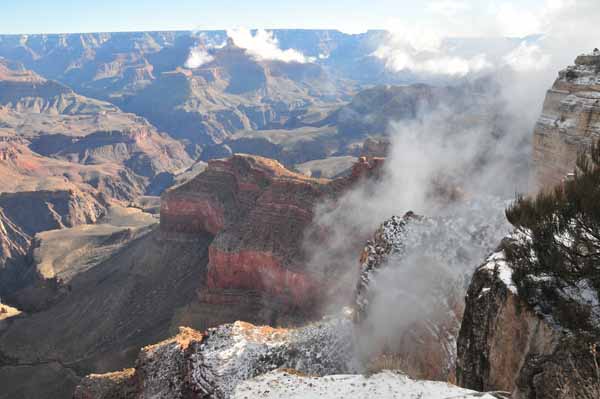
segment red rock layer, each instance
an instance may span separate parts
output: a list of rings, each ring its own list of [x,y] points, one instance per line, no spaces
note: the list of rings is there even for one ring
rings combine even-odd
[[[314,179],[287,170],[279,162],[257,156],[235,155],[229,159],[210,161],[206,170],[191,181],[164,194],[161,206],[161,228],[164,232],[187,233],[200,233],[207,232],[215,236],[210,248],[207,285],[210,295],[200,295],[203,299],[214,298],[220,290],[246,290],[265,295],[287,305],[309,309],[325,291],[326,284],[305,268],[301,247],[305,228],[312,222],[314,205],[323,198],[333,198],[358,179],[376,174],[381,169],[382,159],[362,159],[355,167],[350,177],[336,180]]]

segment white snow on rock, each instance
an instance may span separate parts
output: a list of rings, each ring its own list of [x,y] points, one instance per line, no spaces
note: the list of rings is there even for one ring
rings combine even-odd
[[[240,382],[264,373],[281,368],[292,368],[311,375],[324,375],[342,372],[355,372],[353,351],[352,321],[344,317],[333,317],[295,329],[285,329],[257,326],[240,321],[208,330],[208,334],[197,351],[190,355],[191,383],[198,387],[208,387],[220,398],[230,398],[233,390]]]
[[[305,376],[283,370],[278,370],[241,383],[237,388],[232,396],[233,399],[248,399],[252,398],[275,399],[366,399],[370,398],[389,399],[468,399],[472,398],[491,399],[496,398],[489,394],[484,394],[461,388],[447,383],[421,380],[414,380],[402,374],[386,371],[371,376],[357,375],[334,375],[322,377]]]
[[[483,269],[488,270],[496,274],[498,277],[504,284],[513,294],[517,295],[518,291],[512,277],[513,271],[507,262],[506,257],[504,251],[501,250],[494,253],[487,258],[486,263],[482,267]]]

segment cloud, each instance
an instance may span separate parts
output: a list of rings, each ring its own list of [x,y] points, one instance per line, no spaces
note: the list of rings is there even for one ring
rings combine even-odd
[[[373,330],[362,336],[370,346],[383,336],[397,340],[414,321],[429,319],[437,305],[427,300],[436,297],[437,273],[471,273],[490,248],[478,242],[477,225],[489,226],[491,234],[498,234],[489,241],[493,246],[510,226],[506,225],[503,213],[505,201],[512,199],[515,192],[526,192],[530,169],[531,141],[534,125],[540,114],[543,98],[559,70],[572,63],[577,55],[600,45],[600,37],[594,34],[600,7],[598,0],[547,0],[530,32],[541,30],[544,36],[511,41],[499,54],[482,53],[478,56],[460,56],[444,46],[443,36],[431,29],[396,32],[375,53],[392,69],[410,68],[420,72],[459,75],[478,70],[489,72],[486,79],[477,79],[471,87],[469,77],[452,90],[458,96],[445,99],[434,109],[423,107],[414,119],[391,122],[387,132],[392,143],[382,179],[375,181],[363,182],[332,203],[320,204],[315,210],[314,228],[318,233],[314,242],[308,233],[305,245],[308,267],[334,277],[343,286],[355,287],[360,250],[381,222],[393,215],[401,215],[410,210],[431,217],[446,217],[458,232],[465,231],[472,235],[463,240],[451,235],[420,237],[417,255],[409,253],[398,259],[392,259],[373,284],[374,298],[369,311]],[[441,175],[451,184],[462,187],[472,198],[473,207],[445,206],[431,196],[432,187]],[[452,240],[467,249],[470,256],[455,261],[462,267],[448,268],[448,259],[431,262],[431,254],[421,249],[447,247],[443,240]],[[504,9],[505,15],[490,22],[494,29],[503,29],[503,17],[520,11]],[[465,107],[460,104],[464,99],[475,102]],[[531,17],[526,14],[517,25]],[[518,26],[510,29],[525,31]]]
[[[243,28],[232,29],[227,30],[227,35],[233,42],[237,46],[246,50],[248,54],[260,60],[274,60],[288,62],[306,63],[312,61],[310,58],[306,57],[300,52],[294,49],[288,49],[282,50],[279,46],[278,40],[274,37],[273,33],[259,28],[253,35],[249,29]]]
[[[600,2],[593,0],[545,0],[541,6],[524,5],[505,1],[501,2],[493,1],[486,6],[465,1],[442,0],[429,3],[428,10],[432,13],[444,16],[428,27],[424,25],[415,29],[396,23],[404,28],[391,30],[388,37],[372,55],[382,60],[388,69],[395,72],[409,70],[421,75],[443,75],[451,77],[460,77],[484,71],[488,72],[509,68],[519,72],[538,71],[543,76],[547,74],[555,75],[556,71],[572,61],[577,54],[598,46],[598,39],[591,32],[596,31],[597,17],[600,13]],[[466,45],[459,49],[448,45],[448,38],[462,36],[467,38],[512,37],[514,41],[482,49],[475,55]]]
[[[546,69],[550,64],[550,55],[544,52],[539,44],[531,44],[524,41],[520,43],[520,45],[512,51],[503,57],[504,63],[514,70],[519,72],[528,71],[541,71]]]
[[[426,29],[414,29],[404,28],[390,34],[387,41],[381,44],[372,55],[382,60],[389,70],[397,72],[407,70],[420,74],[445,75],[461,77],[471,73],[476,73],[491,68],[491,64],[484,53],[469,57],[449,54],[445,51],[443,44],[443,37],[437,33]]]
[[[191,49],[187,60],[184,65],[187,68],[192,69],[197,68],[213,61],[214,57],[210,55],[206,48],[202,47],[196,47]]]

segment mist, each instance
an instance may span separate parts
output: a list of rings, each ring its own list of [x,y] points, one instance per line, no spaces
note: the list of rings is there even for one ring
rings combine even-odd
[[[577,55],[599,45],[600,37],[592,37],[600,10],[600,3],[590,0],[547,1],[544,9],[524,19],[535,26],[537,35],[517,40],[503,53],[480,53],[464,56],[449,53],[439,32],[425,32],[392,34],[375,53],[392,73],[408,69],[418,72],[425,83],[432,76],[445,76],[453,85],[473,85],[482,89],[469,92],[478,98],[474,105],[461,110],[450,101],[432,109],[423,109],[414,120],[391,121],[386,132],[391,144],[381,180],[362,182],[336,201],[318,205],[313,230],[326,232],[325,239],[311,240],[310,230],[304,243],[310,268],[344,285],[355,286],[360,271],[358,261],[363,246],[382,222],[394,215],[400,216],[409,211],[456,225],[455,229],[441,230],[440,234],[419,234],[420,243],[400,259],[391,257],[372,282],[373,296],[368,323],[371,328],[362,341],[368,343],[367,353],[374,350],[375,342],[401,336],[416,323],[430,319],[439,309],[440,280],[445,287],[459,285],[462,278],[469,279],[474,269],[511,229],[504,217],[505,206],[518,193],[528,193],[532,188],[530,177],[531,140],[535,123],[540,114],[544,97],[560,70],[571,64]],[[471,255],[459,258],[451,251],[444,260],[431,247],[450,241]],[[475,232],[486,226],[496,226],[484,242],[475,240]],[[519,14],[519,10],[506,10],[492,25],[499,31],[506,21],[506,13]],[[451,190],[464,194],[458,201],[450,201],[439,194]],[[340,302],[324,305],[333,312]]]

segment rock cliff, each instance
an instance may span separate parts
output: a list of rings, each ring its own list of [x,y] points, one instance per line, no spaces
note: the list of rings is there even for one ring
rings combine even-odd
[[[10,193],[0,194],[0,296],[7,296],[11,297],[14,292],[38,278],[35,272],[26,267],[31,244],[35,234],[43,231],[67,228],[83,224],[94,223],[106,212],[107,204],[101,199],[76,189],[60,191],[41,191]]]
[[[66,397],[64,392],[86,374],[106,372],[132,366],[139,348],[169,337],[182,324],[201,330],[240,320],[263,325],[299,324],[320,314],[313,306],[316,286],[322,287],[326,282],[312,277],[302,266],[299,248],[302,235],[298,230],[306,223],[319,196],[337,192],[363,176],[376,175],[381,168],[381,159],[363,159],[354,167],[351,175],[341,180],[311,179],[287,170],[275,161],[238,154],[228,160],[212,161],[203,173],[164,194],[162,225],[138,230],[127,221],[128,215],[111,216],[114,208],[110,209],[107,216],[111,220],[91,226],[45,232],[37,235],[32,250],[27,252],[33,270],[60,278],[65,284],[59,286],[59,300],[41,308],[22,309],[24,314],[8,319],[0,334],[0,381],[14,392],[30,392],[31,397]],[[41,374],[45,376],[32,383],[27,374]],[[63,387],[60,394],[45,396],[57,386]],[[211,208],[223,210],[221,220],[219,212],[197,212]],[[278,236],[266,234],[270,228],[278,229]],[[214,252],[211,244],[224,236]],[[240,227],[242,223],[253,223],[257,226]]]
[[[224,290],[233,290],[254,292],[274,299],[283,306],[296,309],[294,314],[302,319],[304,312],[311,313],[317,304],[321,303],[327,282],[317,275],[305,269],[301,245],[304,237],[304,230],[312,221],[314,205],[319,201],[337,196],[354,181],[365,175],[375,175],[380,168],[381,161],[362,159],[348,177],[336,180],[314,179],[289,171],[276,161],[254,156],[236,155],[228,160],[211,160],[206,170],[191,181],[164,194],[161,207],[161,231],[190,234],[204,232],[216,236],[209,249],[208,290],[202,298],[209,302],[227,300],[220,295]]]
[[[536,124],[533,139],[533,158],[534,178],[537,188],[551,187],[560,182],[573,171],[578,153],[589,147],[592,142],[600,137],[600,55],[592,55],[577,56],[575,64],[559,72],[559,76],[552,87],[547,93],[544,103],[542,113]]]
[[[586,328],[573,329],[565,320],[586,324],[586,318],[582,313],[583,309],[597,307],[598,300],[585,284],[567,289],[561,288],[548,277],[540,276],[533,273],[519,277],[536,282],[539,287],[530,292],[524,289],[522,284],[514,281],[515,266],[507,261],[504,250],[500,249],[487,259],[474,275],[467,294],[466,307],[458,341],[457,379],[460,386],[478,390],[498,390],[512,392],[512,397],[518,399],[583,398],[597,397],[600,392],[596,346],[597,334]],[[513,236],[505,239],[513,243],[523,237]]]

